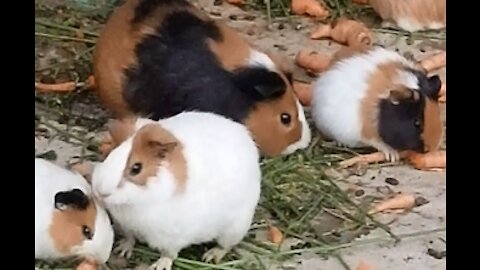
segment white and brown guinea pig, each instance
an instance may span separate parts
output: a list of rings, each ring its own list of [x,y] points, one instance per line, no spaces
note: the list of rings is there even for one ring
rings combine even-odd
[[[150,269],[161,270],[171,269],[172,263],[181,250],[191,245],[215,241],[219,245],[204,254],[204,261],[213,260],[217,262],[245,237],[250,227],[260,195],[261,175],[258,150],[245,126],[217,114],[202,112],[184,112],[157,122],[149,119],[139,119],[130,123],[117,121],[112,127],[112,137],[123,142],[111,152],[106,159],[95,167],[92,176],[93,191],[103,200],[113,219],[125,236],[122,240],[117,251],[128,257],[137,239],[162,252],[162,257],[155,262]]]
[[[438,30],[446,27],[446,0],[369,0],[369,3],[384,21],[384,26],[396,26],[407,31],[412,32],[424,30]]]
[[[395,161],[399,159],[399,151],[408,150],[419,152],[432,151],[438,148],[443,132],[438,96],[441,85],[440,78],[436,75],[428,77],[422,68],[395,52],[379,47],[373,47],[368,49],[343,53],[329,69],[320,76],[314,84],[312,96],[312,117],[316,126],[325,137],[332,139],[343,145],[351,147],[358,147],[371,146],[384,153],[388,160]]]
[[[109,258],[114,239],[114,235],[110,220],[106,210],[99,205],[93,197],[89,183],[79,174],[45,160],[36,158],[35,163],[35,259],[52,260],[76,257],[100,264],[105,263]]]
[[[288,154],[308,146],[310,139],[310,131],[303,110],[292,88],[292,73],[285,67],[285,63],[252,47],[239,34],[222,22],[213,20],[185,0],[127,0],[110,17],[100,35],[94,54],[94,73],[97,91],[102,103],[119,118],[135,115],[156,120],[172,116],[184,111],[202,111],[215,113],[245,124],[251,132],[256,143],[263,154],[269,156]]]

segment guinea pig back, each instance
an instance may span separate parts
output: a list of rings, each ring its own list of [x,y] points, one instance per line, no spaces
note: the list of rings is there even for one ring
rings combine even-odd
[[[310,132],[303,110],[291,87],[291,72],[283,65],[276,64],[276,59],[251,47],[240,35],[222,22],[213,20],[184,0],[173,1],[163,0],[127,0],[108,20],[97,43],[94,56],[95,76],[98,94],[103,104],[120,118],[132,115],[137,115],[155,120],[172,116],[184,111],[204,111],[219,114],[246,125],[260,149],[266,155],[275,155],[289,153],[307,146],[310,140]]]

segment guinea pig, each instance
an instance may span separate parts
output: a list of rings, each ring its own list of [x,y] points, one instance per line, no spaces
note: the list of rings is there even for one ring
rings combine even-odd
[[[96,166],[92,175],[92,184],[94,192],[101,198],[115,221],[125,236],[116,250],[128,256],[136,240],[146,242],[149,246],[162,252],[162,256],[149,269],[166,270],[171,269],[172,263],[182,249],[194,244],[216,241],[219,245],[204,254],[204,260],[218,262],[233,247],[240,242],[249,230],[260,194],[261,174],[258,150],[245,126],[217,114],[202,112],[184,112],[157,122],[147,119],[139,119],[131,126],[116,120],[116,131],[124,130],[123,134],[130,134],[119,146],[112,150],[105,160]]]
[[[97,93],[102,104],[118,118],[128,117],[133,115],[157,120],[170,117],[184,111],[199,111],[215,113],[246,125],[263,155],[272,156],[291,153],[308,146],[311,139],[310,130],[303,110],[292,88],[292,73],[285,63],[275,56],[261,52],[254,48],[237,33],[223,22],[212,19],[185,0],[128,0],[110,16],[99,37],[94,54],[94,74]]]
[[[396,26],[406,31],[412,32],[424,30],[434,30],[441,29],[446,27],[446,0],[371,0],[368,2],[384,21],[383,26]]]
[[[102,264],[108,260],[113,245],[114,235],[109,217],[105,209],[101,207],[93,196],[89,183],[78,173],[66,169],[43,159],[35,158],[35,259],[54,260],[75,257]]]
[[[315,125],[323,136],[335,140],[340,144],[350,147],[361,147],[370,146],[384,153],[388,161],[398,161],[400,151],[410,150],[416,152],[432,151],[438,148],[440,143],[443,132],[438,96],[441,85],[440,78],[436,75],[428,77],[423,69],[416,63],[407,59],[396,52],[379,47],[372,47],[346,53],[340,51],[335,58],[335,62],[313,84],[311,112]]]

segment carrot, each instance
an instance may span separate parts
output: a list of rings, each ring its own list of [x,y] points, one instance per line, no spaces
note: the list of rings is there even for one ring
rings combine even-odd
[[[300,102],[303,106],[310,106],[311,101],[312,97],[312,93],[313,89],[311,84],[295,81],[293,83],[293,88]]]
[[[407,210],[413,208],[415,205],[415,198],[413,195],[409,194],[399,194],[399,195],[381,202],[374,207],[369,212],[370,215],[380,212],[382,212],[386,210],[399,209]]]
[[[269,222],[268,224],[268,228],[269,240],[276,245],[280,245],[283,240],[283,235],[281,231],[276,227]]]
[[[320,53],[310,49],[303,49],[297,53],[295,60],[297,65],[313,73],[320,73],[326,70],[330,66],[331,57],[325,54]]]
[[[446,50],[442,52],[434,55],[422,60],[420,63],[424,69],[428,72],[438,69],[442,67],[446,66]]]
[[[422,170],[429,169],[446,169],[446,150],[438,150],[440,151],[436,151],[425,153],[426,154],[411,153],[408,157],[410,163],[412,164],[414,168]]]
[[[69,92],[73,91],[78,87],[85,85],[87,89],[92,89],[95,85],[95,81],[93,76],[91,74],[84,83],[67,82],[61,83],[48,84],[37,82],[35,82],[35,89],[42,92]]]
[[[370,265],[363,261],[359,261],[361,262],[357,265],[356,270],[374,270],[373,266]]]
[[[341,18],[334,23],[329,25],[323,25],[319,27],[311,33],[310,38],[313,39],[317,39],[330,38],[336,42],[350,46],[370,46],[373,41],[373,37],[369,29],[361,22],[349,19]]]
[[[291,10],[293,14],[300,15],[304,15],[304,14],[321,19],[327,18],[330,14],[323,4],[323,0],[321,4],[319,1],[315,0],[292,0],[291,5]]]
[[[362,155],[345,160],[339,163],[339,164],[341,168],[345,168],[350,167],[357,164],[366,164],[373,163],[382,162],[386,160],[384,153],[380,152],[376,152],[374,153]],[[399,152],[401,158],[405,158],[409,155],[409,151]]]
[[[84,260],[74,269],[77,270],[96,270],[97,268],[97,264],[95,262],[87,261],[89,260]]]
[[[51,84],[46,84],[38,82],[35,82],[35,89],[40,91],[43,92],[70,92],[75,90],[77,86],[78,85],[74,82],[70,82]]]
[[[244,4],[244,0],[227,0],[228,3],[235,5],[240,5]]]

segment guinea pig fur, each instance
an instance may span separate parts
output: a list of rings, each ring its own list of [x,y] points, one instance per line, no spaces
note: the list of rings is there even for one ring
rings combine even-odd
[[[91,188],[87,181],[79,174],[42,159],[36,158],[35,163],[35,259],[51,260],[62,259],[72,257],[77,257],[104,264],[108,259],[114,242],[114,235],[110,220],[106,210],[99,205],[92,195]]]
[[[259,163],[259,153],[245,126],[217,114],[201,112],[185,112],[158,122],[142,119],[133,127],[134,133],[125,140],[109,154],[105,160],[97,165],[92,176],[92,184],[95,193],[102,198],[108,210],[126,236],[119,245],[121,254],[128,254],[137,239],[162,252],[162,257],[151,267],[155,269],[170,269],[173,261],[182,249],[194,244],[216,241],[219,246],[210,250],[203,256],[206,261],[213,259],[217,262],[234,246],[240,242],[249,230],[260,194],[261,174]]]
[[[446,0],[371,0],[368,2],[384,21],[384,26],[396,26],[404,30],[411,32],[426,30],[432,30],[441,29],[446,27]]]
[[[423,152],[437,149],[440,143],[443,131],[438,98],[441,82],[437,75],[428,78],[422,68],[395,52],[379,47],[373,47],[354,54],[345,54],[345,58],[340,58],[325,72],[320,76],[314,84],[312,96],[312,117],[316,126],[325,137],[332,139],[343,145],[354,147],[371,146],[384,153],[388,160],[395,161],[399,159],[399,151],[408,150],[419,152]]]
[[[97,92],[102,103],[119,118],[135,115],[156,120],[172,116],[184,111],[200,111],[216,113],[246,125],[263,155],[272,156],[291,153],[299,149],[307,147],[311,139],[310,130],[301,106],[292,88],[292,74],[285,64],[274,57],[253,48],[237,33],[223,22],[212,19],[185,0],[128,0],[111,15],[99,37],[94,54],[94,73]]]

